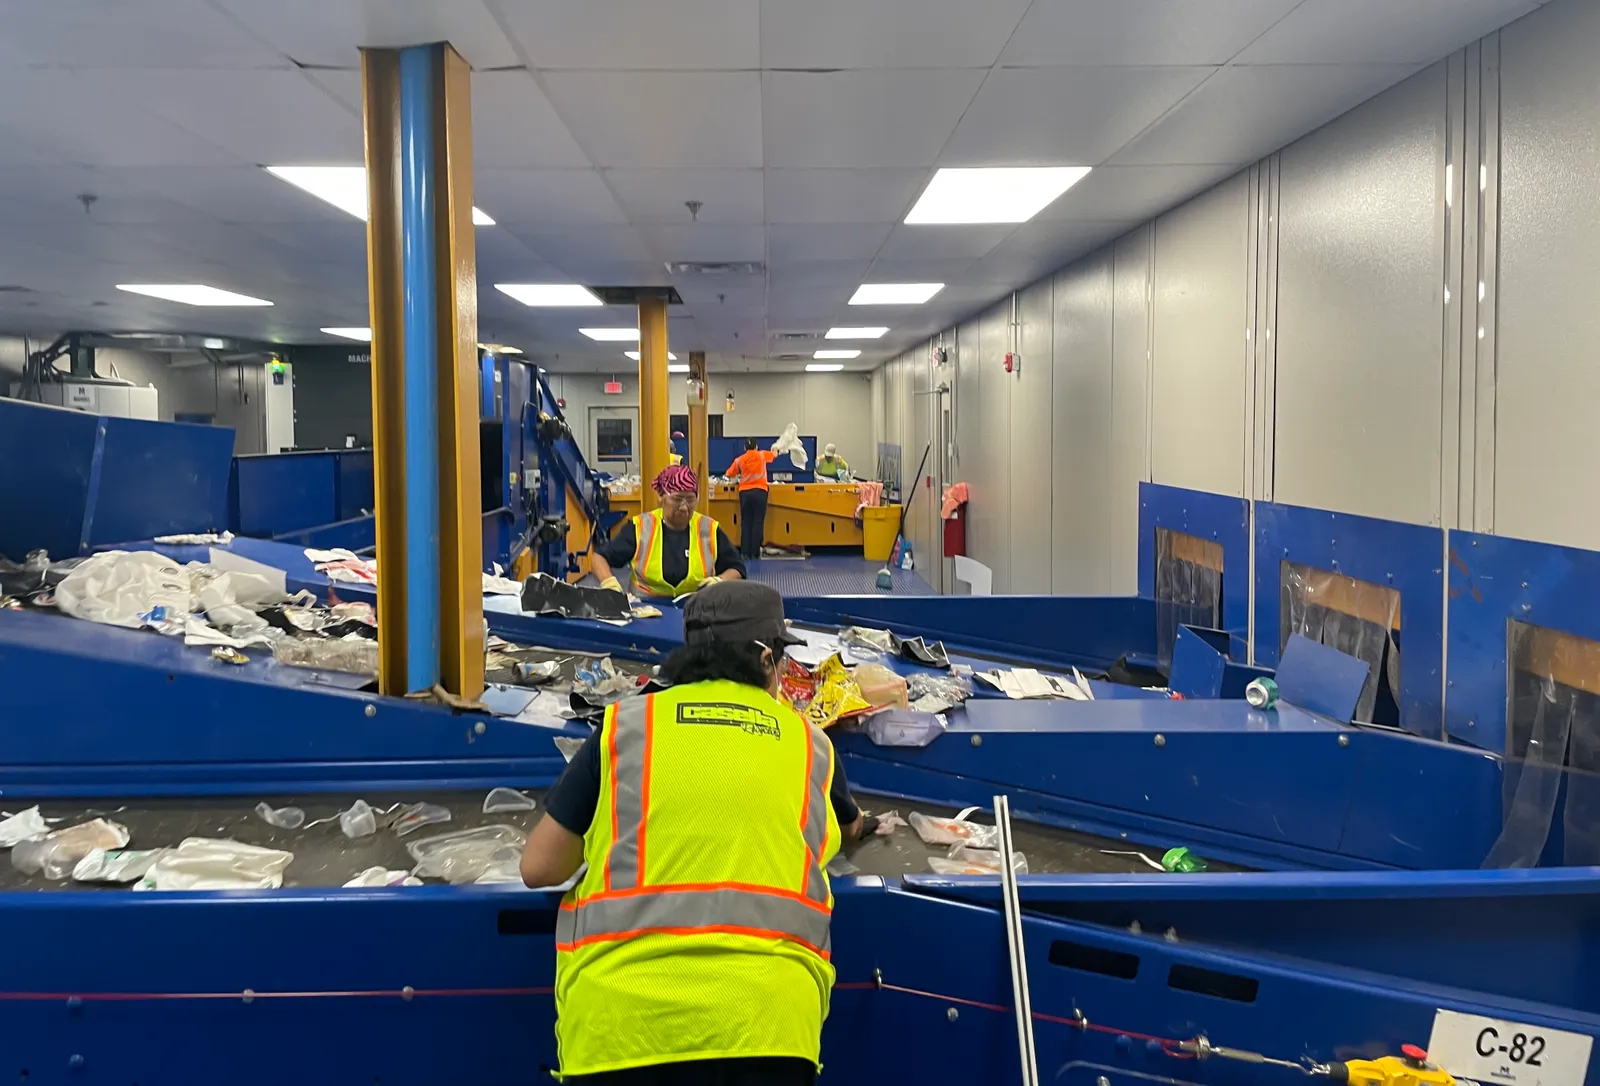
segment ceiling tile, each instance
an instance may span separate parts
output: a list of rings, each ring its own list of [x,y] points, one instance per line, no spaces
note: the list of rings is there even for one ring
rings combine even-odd
[[[929,169],[919,167],[903,168],[835,169],[768,169],[765,182],[767,221],[773,223],[867,223],[900,221],[931,176]]]
[[[1036,0],[999,59],[1002,65],[1036,66],[1089,65],[1223,65],[1302,1],[1298,0],[1120,0]]]
[[[1231,175],[1236,168],[1231,165],[1178,165],[1174,166],[1099,166],[1040,213],[1033,222],[1068,221],[1142,221],[1155,217]]]
[[[568,264],[656,263],[655,258],[633,227],[622,225],[600,225],[580,226],[512,224],[508,229],[542,259],[569,270]]]
[[[808,288],[835,286],[842,283],[850,285],[850,290],[864,280],[870,265],[870,260],[780,262],[774,259],[769,262],[768,281],[773,289]]]
[[[991,67],[1029,4],[1029,0],[990,0],[981,4],[960,0],[760,0],[761,66],[768,69],[815,69]]]
[[[646,224],[638,227],[638,231],[658,259],[665,261],[761,261],[765,259],[765,240],[760,225],[740,225],[693,223],[689,224]]]
[[[240,22],[302,66],[359,67],[359,47],[394,47],[447,40],[477,69],[512,66],[521,61],[482,0],[381,0],[214,0]]]
[[[596,170],[525,170],[481,168],[474,171],[473,202],[500,225],[524,224],[535,227],[584,223],[625,223],[627,218]]]
[[[701,203],[696,221],[703,223],[757,224],[763,222],[763,177],[760,169],[612,169],[604,172],[605,177],[632,222],[686,223],[692,220],[686,202],[694,199]]]
[[[195,134],[134,104],[118,91],[118,81],[104,73],[46,69],[0,70],[0,131],[19,137],[22,143],[72,163],[97,166],[186,165],[246,164],[234,155]],[[0,141],[0,156],[5,155],[4,141]]]
[[[244,68],[290,68],[290,60],[204,0],[141,0],[137,3],[106,3],[101,0],[49,0],[43,3],[24,2],[4,4],[5,33],[0,42],[0,62],[52,67],[129,69],[142,68],[233,70]]]
[[[1198,86],[1215,69],[1199,67],[1147,68],[1074,68],[998,70],[991,74],[939,157],[941,166],[1100,164]]]
[[[230,152],[246,162],[269,164],[359,164],[363,157],[361,120],[329,99],[325,92],[296,71],[236,71],[223,78],[208,72],[178,71],[136,71],[101,75],[103,91],[144,108]]]
[[[1237,59],[1245,64],[1403,63],[1428,64],[1537,8],[1542,0],[1405,0],[1307,0],[1248,48]]]
[[[525,71],[474,72],[472,79],[473,144],[475,168],[496,167],[534,168],[543,167],[586,167],[592,164],[533,77]]]
[[[1403,79],[1417,69],[1410,65],[1302,65],[1294,66],[1236,66],[1222,69],[1179,107],[1113,158],[1112,165],[1185,164],[1246,164],[1268,154]]]
[[[762,163],[762,107],[758,77],[755,72],[552,72],[544,78],[552,100],[578,140],[602,167],[759,167]]]
[[[491,0],[531,65],[543,69],[636,70],[752,70],[761,67],[758,32],[759,12],[753,0],[674,0],[670,3],[640,3],[635,0]]]
[[[862,223],[830,224],[786,224],[774,225],[767,228],[769,258],[775,263],[781,262],[870,260],[876,254],[895,224],[888,222],[874,224]]]
[[[1123,234],[1136,223],[1131,220],[1122,223],[1100,222],[1032,222],[1025,224],[983,258],[977,261],[961,278],[964,283],[998,283],[1013,287],[1024,286],[1058,270],[1074,260]]]
[[[764,122],[766,163],[770,166],[816,167],[931,166],[982,82],[984,72],[969,70],[892,70],[821,73],[767,72],[762,77],[762,114]]]
[[[881,259],[901,261],[961,259],[975,259],[985,255],[1018,228],[1015,224],[986,225],[913,225],[899,224],[879,251]]]
[[[22,219],[39,222],[67,220],[72,223],[122,224],[129,223],[164,224],[178,229],[188,221],[203,216],[157,189],[140,183],[139,171],[98,169],[68,166],[9,165],[0,167],[0,224]],[[85,206],[84,197],[92,198]]]
[[[973,264],[973,258],[909,259],[890,258],[886,255],[874,260],[866,275],[860,282],[865,283],[922,282],[938,282],[953,283]],[[852,312],[870,316],[877,311],[891,311],[902,307],[884,306],[852,307]]]
[[[346,213],[278,179],[257,166],[201,167],[171,167],[149,166],[98,171],[195,211],[229,223],[322,223],[355,221]]]

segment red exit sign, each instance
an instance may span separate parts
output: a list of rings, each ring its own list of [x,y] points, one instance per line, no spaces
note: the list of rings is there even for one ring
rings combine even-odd
[[[622,394],[622,384],[617,381],[609,381],[604,384],[604,394]]]

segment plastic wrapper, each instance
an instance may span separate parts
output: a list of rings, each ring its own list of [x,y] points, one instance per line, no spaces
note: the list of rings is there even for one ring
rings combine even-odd
[[[139,850],[115,850],[93,849],[73,867],[71,878],[75,881],[93,883],[124,884],[136,882],[145,876],[153,864],[169,850],[163,849]]]
[[[378,668],[378,647],[376,641],[357,636],[339,639],[309,638],[282,638],[273,645],[273,655],[278,662],[292,666],[330,670],[362,675],[376,675]]]
[[[961,704],[971,696],[973,691],[971,680],[965,676],[918,673],[907,678],[909,706],[915,710],[931,713],[940,713]]]
[[[1212,629],[1220,627],[1224,556],[1220,542],[1158,527],[1156,531],[1156,549],[1154,593],[1157,619],[1157,657],[1163,673],[1169,671],[1178,626],[1187,624]]]
[[[551,660],[549,661],[519,662],[515,664],[514,669],[518,682],[527,685],[538,685],[553,681],[560,676],[561,666],[559,661]]]
[[[909,705],[907,680],[888,668],[879,663],[864,663],[855,667],[851,673],[863,700],[873,709],[907,709]]]
[[[374,811],[364,799],[356,799],[348,810],[340,812],[338,817],[340,829],[347,838],[354,839],[370,835],[376,832],[377,825]]]
[[[276,889],[282,886],[283,872],[294,859],[292,852],[250,845],[229,839],[187,838],[175,849],[168,850],[155,861],[136,888],[143,890],[231,890]]]
[[[1397,638],[1400,616],[1400,595],[1397,590],[1328,571],[1282,562],[1280,566],[1280,648],[1287,644],[1290,635],[1297,633],[1370,664],[1368,676],[1357,703],[1355,721],[1399,724],[1393,693],[1400,689],[1400,658]],[[1381,691],[1386,687],[1388,692],[1382,712],[1378,712]]]
[[[263,801],[256,806],[255,813],[264,821],[275,828],[287,830],[296,830],[305,825],[306,817],[303,809],[291,806],[273,809],[270,804]]]
[[[956,846],[947,857],[930,856],[928,860],[931,870],[942,875],[996,875],[1002,872],[1002,862],[1000,851],[966,846]],[[1028,866],[1025,854],[1013,851],[1012,856],[1012,867],[1016,874],[1028,874]]]
[[[47,879],[58,881],[68,878],[77,863],[95,849],[120,849],[128,844],[130,838],[126,827],[105,819],[96,819],[52,832],[45,837],[19,843],[12,849],[12,864],[19,871],[27,875],[41,874]]]
[[[879,654],[894,654],[896,650],[893,643],[893,636],[889,631],[857,626],[850,626],[842,628],[838,636],[840,643],[861,652]]]
[[[836,655],[826,660],[814,671],[815,687],[804,708],[793,705],[810,722],[825,729],[841,719],[870,709],[869,703],[863,698],[851,673]]]
[[[908,825],[907,821],[898,814],[898,810],[887,812],[878,816],[879,822],[875,831],[875,835],[882,836],[892,835],[895,830]]]
[[[581,662],[575,673],[572,691],[574,697],[580,698],[591,706],[606,706],[639,691],[642,685],[641,678],[621,672],[608,656]]]
[[[367,869],[342,885],[346,888],[377,888],[397,886],[418,886],[423,885],[422,881],[406,870],[390,870],[377,865]]]
[[[38,806],[34,806],[0,821],[0,848],[9,849],[23,842],[45,837],[50,831],[41,814]]]
[[[999,836],[997,827],[977,824],[957,819],[927,815],[920,812],[912,812],[908,817],[909,823],[925,844],[934,845],[966,845],[977,848],[995,848],[998,844]]]
[[[406,807],[399,811],[389,824],[397,836],[405,836],[424,826],[443,823],[451,821],[452,816],[449,809],[439,805],[425,802],[420,802]]]
[[[520,869],[520,857],[506,856],[489,864],[473,881],[475,885],[522,884]]]
[[[566,762],[570,763],[583,744],[584,740],[568,736],[556,736],[553,741]]]
[[[536,801],[517,790],[507,787],[496,787],[487,794],[482,807],[482,813],[487,814],[535,810],[537,806]]]
[[[432,837],[414,842],[407,847],[416,865],[413,873],[419,877],[442,879],[454,885],[473,883],[491,869],[515,864],[519,861],[526,834],[514,827],[502,824],[494,824]]]
[[[887,747],[926,747],[946,731],[946,720],[942,715],[903,709],[891,709],[873,714],[866,722],[867,735],[875,745]]]
[[[132,629],[151,624],[168,633],[182,633],[183,619],[190,612],[190,578],[175,561],[151,551],[130,552],[109,551],[89,556],[65,576],[55,590],[57,608],[73,617]]]
[[[789,423],[772,447],[772,451],[780,456],[787,453],[793,466],[799,470],[805,470],[809,462],[808,455],[799,437],[797,424]]]

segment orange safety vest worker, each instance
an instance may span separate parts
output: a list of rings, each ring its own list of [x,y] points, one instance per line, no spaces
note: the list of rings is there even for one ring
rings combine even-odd
[[[557,1037],[561,1075],[586,1075],[689,1060],[783,1056],[816,1062],[834,974],[829,958],[832,896],[824,865],[838,852],[841,831],[828,796],[834,771],[832,746],[827,737],[765,691],[732,681],[703,681],[615,704],[607,710],[599,737],[601,794],[583,847],[587,871],[563,900],[556,922]],[[729,836],[725,823],[736,809],[742,832]]]
[[[688,573],[684,580],[675,585],[664,581],[662,571],[664,537],[662,514],[659,509],[632,519],[637,547],[631,564],[635,588],[651,596],[672,598],[694,590],[715,572],[718,552],[716,520],[698,513],[692,514],[689,527]]]
[[[738,478],[738,489],[742,491],[754,489],[770,490],[766,466],[776,459],[776,455],[770,450],[747,450],[734,460],[729,470],[729,474]]]

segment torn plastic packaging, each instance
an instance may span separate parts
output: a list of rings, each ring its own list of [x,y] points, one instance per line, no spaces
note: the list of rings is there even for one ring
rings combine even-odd
[[[273,655],[278,662],[292,666],[330,670],[362,675],[376,675],[378,670],[378,649],[376,641],[358,637],[334,640],[317,638],[283,638],[273,645]]]
[[[631,617],[631,608],[626,594],[615,590],[572,585],[543,573],[535,573],[523,584],[521,599],[522,611],[544,615],[554,614],[566,617],[611,620],[627,619]]]
[[[890,747],[926,747],[946,731],[946,721],[943,715],[902,709],[892,709],[874,714],[867,719],[866,728],[868,739],[877,746]]]
[[[995,848],[998,844],[999,836],[997,827],[972,823],[956,818],[949,818],[926,815],[920,812],[912,812],[908,817],[909,823],[924,843],[934,845],[966,845],[978,848]]]
[[[496,787],[487,794],[482,807],[482,813],[487,814],[535,810],[537,806],[536,801],[517,790],[507,787]]]
[[[560,661],[550,660],[549,661],[515,662],[514,669],[518,681],[525,685],[538,685],[553,681],[561,675]]]
[[[103,819],[96,819],[56,831],[42,838],[19,843],[12,849],[12,865],[26,875],[41,874],[47,879],[58,881],[68,878],[76,864],[95,849],[120,849],[128,844],[130,837],[125,826]]]
[[[376,832],[377,825],[374,811],[364,799],[356,799],[350,808],[341,812],[338,817],[341,830],[346,837],[352,839],[371,835]]]
[[[998,850],[961,846],[952,849],[948,857],[929,856],[928,860],[930,868],[936,873],[943,875],[987,875],[1000,874],[1002,870],[1002,859]],[[1012,866],[1015,874],[1028,874],[1028,866],[1026,856],[1020,852],[1012,852]]]
[[[891,633],[890,638],[894,652],[905,659],[931,667],[946,668],[950,666],[947,652],[941,641],[926,642],[922,637],[903,639]]]
[[[864,663],[853,668],[852,675],[863,699],[874,709],[905,709],[909,708],[907,680],[882,664]]]
[[[136,882],[145,876],[153,864],[169,850],[163,849],[135,850],[107,850],[98,848],[92,850],[74,866],[70,876],[74,881],[92,883],[124,884]]]
[[[390,825],[396,835],[402,837],[424,826],[449,822],[452,817],[449,809],[432,803],[420,802],[404,808],[397,813]]]
[[[409,872],[402,870],[390,870],[377,865],[367,869],[342,885],[346,888],[377,888],[397,886],[419,886],[424,884]]]
[[[973,691],[971,680],[964,676],[917,673],[907,678],[908,696],[911,709],[932,713],[939,713],[961,704],[971,696]]]
[[[42,838],[50,832],[49,827],[41,815],[39,806],[34,806],[0,821],[0,849],[9,849],[23,842]]]
[[[249,845],[229,839],[189,838],[157,859],[136,888],[142,890],[225,890],[276,889],[281,887],[283,872],[294,859],[292,852]]]
[[[263,821],[276,828],[287,830],[298,830],[305,824],[306,816],[303,809],[292,806],[274,809],[264,801],[257,805],[255,812]]]
[[[585,741],[576,737],[564,736],[553,737],[554,743],[563,756],[565,761],[570,763]]]
[[[525,839],[523,832],[509,825],[495,824],[441,835],[414,842],[406,847],[417,865],[413,873],[419,877],[442,879],[454,885],[473,883],[491,869],[517,864]]]

